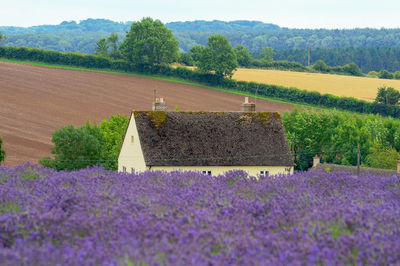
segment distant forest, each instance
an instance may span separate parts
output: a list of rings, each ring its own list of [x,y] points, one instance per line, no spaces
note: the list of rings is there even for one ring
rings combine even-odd
[[[175,38],[179,41],[181,52],[187,52],[196,44],[206,45],[209,35],[216,34],[225,35],[230,41],[232,46],[241,44],[248,48],[255,59],[263,47],[272,47],[275,51],[273,60],[282,60],[295,61],[307,66],[307,46],[311,47],[311,64],[321,59],[331,66],[343,65],[353,62],[357,64],[363,72],[378,71],[385,69],[392,72],[400,70],[400,29],[372,29],[368,28],[360,29],[333,30],[321,29],[314,30],[308,29],[294,29],[282,28],[277,25],[254,21],[234,21],[230,22],[216,21],[195,21],[191,22],[172,22],[165,25],[173,31]],[[45,25],[26,28],[16,27],[0,27],[0,32],[7,36],[7,42],[1,44],[11,46],[22,46],[56,50],[65,52],[67,51],[87,53],[93,53],[97,41],[113,32],[118,33],[122,42],[131,22],[121,23],[103,19],[88,19],[78,23],[74,21],[64,22],[58,25]]]

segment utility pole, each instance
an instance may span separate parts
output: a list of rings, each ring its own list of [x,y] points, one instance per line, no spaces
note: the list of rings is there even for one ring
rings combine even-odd
[[[360,145],[361,144],[357,143],[357,177],[360,173]]]
[[[308,66],[310,66],[310,44],[308,41]]]

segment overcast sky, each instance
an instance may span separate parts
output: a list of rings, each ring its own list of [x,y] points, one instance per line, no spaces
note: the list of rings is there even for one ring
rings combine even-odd
[[[90,18],[104,18],[116,21],[136,21],[148,16],[165,22],[178,21],[209,20],[222,20],[226,21],[239,20],[257,20],[269,23],[273,23],[283,27],[298,28],[354,28],[359,27],[382,28],[400,28],[400,0],[269,0],[232,0],[228,1],[214,0],[143,0],[139,1],[133,0],[3,0],[0,9],[0,26],[27,26],[49,24],[58,24],[64,21],[74,20],[78,21]]]

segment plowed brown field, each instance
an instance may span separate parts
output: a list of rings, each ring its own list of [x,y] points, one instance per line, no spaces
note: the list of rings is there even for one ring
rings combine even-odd
[[[180,110],[231,111],[239,111],[244,96],[226,93],[205,88],[153,79],[120,74],[114,74],[51,68],[4,62],[0,62],[0,136],[3,140],[3,147],[7,154],[5,164],[12,166],[29,161],[36,163],[40,158],[51,155],[51,135],[56,129],[69,124],[80,126],[89,120],[98,122],[108,118],[113,114],[129,115],[132,109],[141,110],[150,110],[156,88],[159,97],[164,97],[170,110],[174,110],[177,106]],[[269,101],[257,100],[257,111],[280,111],[291,110],[294,106]]]

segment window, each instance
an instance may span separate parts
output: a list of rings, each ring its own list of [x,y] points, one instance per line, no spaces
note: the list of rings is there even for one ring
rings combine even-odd
[[[265,170],[261,170],[259,174],[260,177],[265,177],[269,175],[269,171]]]
[[[126,169],[127,170],[125,166],[123,166],[123,172],[126,173]]]
[[[134,136],[132,134],[131,139],[131,143],[134,143]]]
[[[203,173],[203,174],[211,176],[212,175],[212,171],[210,170],[206,170],[201,172]]]

